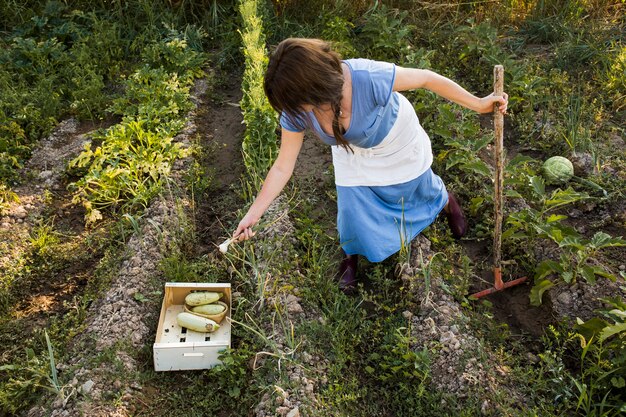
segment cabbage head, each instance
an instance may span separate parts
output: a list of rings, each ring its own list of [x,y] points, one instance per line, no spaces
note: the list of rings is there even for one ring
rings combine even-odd
[[[542,168],[543,175],[547,182],[551,184],[562,184],[570,180],[574,175],[574,169],[572,163],[567,158],[560,156],[553,156],[545,161]]]

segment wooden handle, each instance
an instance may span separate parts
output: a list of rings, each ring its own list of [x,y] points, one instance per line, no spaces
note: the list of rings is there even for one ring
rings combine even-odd
[[[494,104],[494,123],[495,145],[494,152],[496,168],[495,173],[494,196],[495,214],[494,237],[493,245],[494,257],[494,266],[499,268],[501,264],[501,244],[503,213],[503,177],[504,165],[503,144],[504,118],[503,114],[498,111],[498,104]],[[502,65],[496,65],[494,68],[494,94],[502,96],[504,89],[504,69]]]

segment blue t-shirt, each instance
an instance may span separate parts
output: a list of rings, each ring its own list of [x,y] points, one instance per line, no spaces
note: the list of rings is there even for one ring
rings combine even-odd
[[[343,61],[349,67],[352,81],[352,111],[350,125],[343,136],[351,144],[364,148],[369,148],[377,145],[384,139],[396,121],[399,107],[399,98],[397,93],[393,92],[393,86],[395,78],[395,65],[391,63],[362,59],[352,59]],[[281,114],[280,123],[284,129],[294,132],[301,132],[310,126],[324,142],[330,145],[337,145],[335,138],[323,131],[313,112],[307,112],[291,118],[285,114]]]

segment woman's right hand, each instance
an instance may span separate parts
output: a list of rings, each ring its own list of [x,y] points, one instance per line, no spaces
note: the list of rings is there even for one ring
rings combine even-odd
[[[252,227],[257,224],[259,219],[248,213],[243,217],[234,233],[233,234],[233,238],[239,241],[247,240],[253,237],[255,233],[252,229]]]

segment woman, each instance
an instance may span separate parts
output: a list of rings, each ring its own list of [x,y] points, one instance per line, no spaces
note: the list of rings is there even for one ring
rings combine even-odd
[[[264,81],[265,92],[273,108],[280,113],[281,141],[279,154],[268,174],[260,192],[232,236],[245,241],[254,235],[252,228],[290,179],[307,129],[313,130],[321,140],[332,146],[338,207],[337,222],[341,245],[345,256],[340,266],[339,285],[344,292],[350,292],[356,287],[358,255],[364,255],[370,262],[380,262],[395,253],[435,220],[443,209],[454,236],[460,238],[466,232],[466,222],[459,203],[430,168],[433,158],[429,137],[421,126],[412,105],[398,92],[412,89],[425,88],[447,99],[480,113],[492,112],[496,103],[501,113],[506,113],[508,95],[477,98],[452,81],[429,70],[397,67],[393,64],[363,59],[343,60],[322,40],[290,38],[281,42],[271,56]]]

